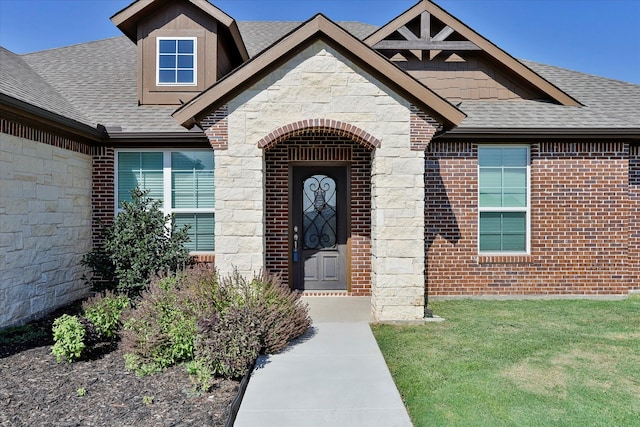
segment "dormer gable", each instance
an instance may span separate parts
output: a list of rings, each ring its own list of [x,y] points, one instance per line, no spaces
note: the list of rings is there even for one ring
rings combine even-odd
[[[429,0],[420,0],[417,4],[385,25],[365,39],[366,43],[440,95],[452,102],[470,100],[501,100],[524,99],[539,100],[564,105],[576,106],[580,103],[526,66],[490,41]]]
[[[233,70],[249,58],[235,20],[205,0],[139,0],[114,15],[111,20],[125,35],[137,45],[138,65],[138,100],[140,104],[155,105],[178,105],[187,102]]]

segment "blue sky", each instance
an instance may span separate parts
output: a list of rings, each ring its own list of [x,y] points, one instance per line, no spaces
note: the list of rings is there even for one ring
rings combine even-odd
[[[640,0],[434,0],[437,4],[517,58],[527,59],[589,73],[640,84]],[[131,0],[0,0],[0,45],[19,54],[122,35],[109,20],[110,16],[130,4]],[[238,20],[306,20],[319,11],[336,20],[355,20],[378,25],[384,24],[415,4],[418,0],[212,0],[214,4]]]

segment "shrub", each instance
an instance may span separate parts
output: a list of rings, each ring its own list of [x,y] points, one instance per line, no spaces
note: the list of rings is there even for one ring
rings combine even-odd
[[[198,321],[195,361],[189,368],[200,389],[207,390],[214,375],[236,378],[246,374],[257,357],[261,353],[274,353],[285,347],[290,340],[303,334],[311,323],[308,313],[308,307],[302,304],[298,293],[283,285],[278,277],[264,274],[255,277],[249,281],[236,272],[230,276],[219,280],[218,294],[226,297],[225,303],[218,306],[219,311],[214,311]]]
[[[108,340],[115,338],[117,332],[121,325],[121,316],[124,310],[129,307],[130,299],[125,295],[117,295],[110,291],[107,291],[102,294],[91,298],[83,303],[84,317],[90,321],[96,329],[101,338]]]
[[[261,322],[257,315],[249,306],[231,306],[223,313],[219,314],[213,313],[209,319],[203,319],[198,322],[198,337],[196,341],[196,359],[200,368],[212,374],[230,378],[238,378],[246,374],[261,351],[260,336]],[[206,391],[210,386],[209,379],[204,375],[200,374],[198,381],[201,388]]]
[[[193,309],[180,293],[175,277],[168,276],[152,282],[148,290],[142,294],[141,299],[134,310],[128,310],[124,315],[124,326],[121,332],[122,340],[126,355],[126,368],[134,371],[140,376],[158,372],[165,368],[181,362],[192,360],[194,352],[194,342],[197,330],[196,325],[196,316]]]
[[[245,374],[260,353],[272,353],[281,350],[290,340],[304,334],[311,322],[306,305],[302,304],[298,293],[290,290],[276,277],[261,274],[248,281],[236,272],[231,276],[220,279],[216,273],[204,268],[195,267],[178,274],[155,279],[143,294],[135,309],[128,309],[123,316],[124,326],[121,332],[127,369],[135,371],[139,375],[154,373],[177,363],[188,362],[188,370],[200,388],[207,391],[214,376],[239,377]]]
[[[161,202],[148,197],[148,192],[137,188],[132,191],[132,202],[123,202],[122,211],[116,217],[112,225],[103,229],[102,234],[104,243],[102,248],[96,248],[83,257],[83,265],[88,266],[93,273],[91,282],[94,288],[99,290],[105,287],[102,282],[107,281],[106,288],[115,288],[131,296],[138,296],[148,284],[151,278],[159,272],[175,272],[187,265],[189,261],[188,249],[184,245],[189,239],[187,234],[188,226],[177,231],[172,216],[164,216],[160,209]]]
[[[69,363],[80,358],[85,348],[84,338],[85,336],[85,329],[78,317],[65,314],[55,320],[53,324],[53,337],[55,342],[52,348],[52,354],[56,356],[58,363],[60,363],[64,357]]]
[[[279,277],[263,274],[253,278],[250,284],[248,303],[261,319],[261,352],[268,354],[276,353],[286,346],[288,342],[304,334],[311,324],[311,320],[308,313],[308,308],[300,299],[300,294],[282,283]]]

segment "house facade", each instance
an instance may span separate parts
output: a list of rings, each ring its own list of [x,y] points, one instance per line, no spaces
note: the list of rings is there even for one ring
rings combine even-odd
[[[214,262],[219,272],[251,275],[261,270],[280,275],[285,283],[307,295],[370,297],[374,320],[421,320],[430,297],[622,297],[640,289],[640,225],[637,218],[640,189],[640,86],[516,59],[430,1],[424,0],[380,28],[358,23],[337,23],[320,14],[304,22],[238,22],[206,0],[139,0],[110,18],[125,36],[21,56],[0,49],[0,125],[2,177],[0,247],[3,267],[0,276],[0,326],[22,322],[86,294],[80,257],[99,242],[99,224],[111,221],[135,184],[147,188],[179,225],[189,224],[191,254],[201,262]],[[75,68],[87,71],[69,78]]]

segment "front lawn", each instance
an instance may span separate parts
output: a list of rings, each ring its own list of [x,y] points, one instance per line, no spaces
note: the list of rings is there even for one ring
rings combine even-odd
[[[430,307],[447,321],[417,326],[374,325],[372,329],[410,414],[416,426],[640,426],[640,297],[633,297],[623,301],[549,300],[521,301],[449,301],[432,303]]]

